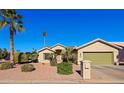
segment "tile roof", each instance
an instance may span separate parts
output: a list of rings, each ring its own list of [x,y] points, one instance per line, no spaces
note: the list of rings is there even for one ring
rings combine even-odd
[[[109,43],[117,45],[121,47],[124,47],[124,42],[109,42]]]

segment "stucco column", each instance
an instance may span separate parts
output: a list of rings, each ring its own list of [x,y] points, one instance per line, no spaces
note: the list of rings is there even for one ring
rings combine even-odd
[[[80,63],[81,71],[81,75],[85,81],[86,80],[91,79],[91,61],[87,60],[82,61],[80,62],[81,64]]]

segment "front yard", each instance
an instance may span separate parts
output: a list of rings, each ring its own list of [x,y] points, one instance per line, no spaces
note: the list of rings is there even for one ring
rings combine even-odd
[[[73,68],[74,72],[73,70],[74,73],[70,75],[61,75],[57,73],[57,68],[52,66],[49,65],[51,64],[32,63],[35,67],[37,69],[31,72],[22,72],[21,69],[21,65],[16,65],[15,68],[6,70],[0,70],[0,83],[35,83],[50,82],[48,83],[52,82],[55,83],[59,81],[59,82],[64,83],[64,81],[68,81],[65,83],[75,83],[82,79],[81,77],[76,71],[79,69],[78,66],[73,64]]]
[[[123,66],[107,65],[92,65],[91,70],[91,80],[83,80],[79,73],[80,73],[80,66],[78,65],[73,64],[73,74],[69,75],[62,75],[57,73],[57,67],[55,66],[50,66],[50,64],[34,63],[30,63],[33,64],[36,69],[37,70],[35,70],[31,72],[22,72],[21,69],[21,65],[17,64],[15,67],[15,68],[4,70],[0,70],[0,83],[46,83],[54,83],[52,84],[59,83],[68,83],[66,84],[74,83],[78,84],[79,83],[124,83],[124,76],[123,71],[124,73],[124,68]]]

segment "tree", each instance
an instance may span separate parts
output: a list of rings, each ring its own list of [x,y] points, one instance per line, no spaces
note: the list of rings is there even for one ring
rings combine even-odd
[[[4,59],[9,56],[9,54],[6,48],[1,49],[0,47],[0,59]]]
[[[0,59],[2,59],[2,49],[0,47]]]
[[[76,63],[77,61],[77,50],[76,50],[72,48],[66,48],[66,50],[63,50],[61,54],[62,56],[63,62],[69,62]]]
[[[44,39],[44,47],[46,47],[46,37],[47,33],[46,32],[42,32],[44,33],[42,34]]]
[[[49,53],[48,57],[50,61],[50,65],[52,66],[56,66],[57,64],[57,59],[56,58],[57,54],[51,53]]]
[[[15,9],[1,9],[0,12],[0,17],[2,17],[0,21],[0,28],[4,28],[4,27],[8,26],[10,31],[10,60],[13,64],[14,62],[14,32],[15,34],[17,30],[18,31],[20,32],[24,30],[22,19],[22,17],[19,13],[18,15]]]
[[[32,53],[36,52],[35,53],[38,51],[34,48],[33,47],[32,52]]]
[[[17,63],[20,61],[19,57],[21,53],[20,51],[16,51],[14,54],[14,62]]]
[[[7,57],[8,53],[6,48],[3,48],[2,51],[2,59],[5,59]]]
[[[73,49],[71,48],[66,48],[66,50],[64,51],[62,51],[62,55],[63,61],[69,62],[72,57],[72,53]]]

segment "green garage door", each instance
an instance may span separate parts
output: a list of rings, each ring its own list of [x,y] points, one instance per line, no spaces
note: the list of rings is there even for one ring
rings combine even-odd
[[[100,53],[96,52],[84,52],[83,54],[84,60],[91,60],[93,64],[113,64],[113,53],[105,53],[107,52],[103,53],[105,52],[101,53],[100,51]]]

